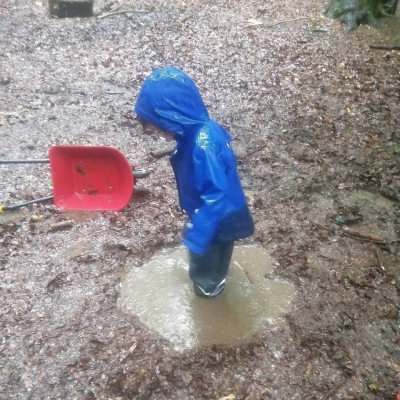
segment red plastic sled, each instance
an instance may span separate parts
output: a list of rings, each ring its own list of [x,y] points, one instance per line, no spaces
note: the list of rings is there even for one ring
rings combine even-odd
[[[118,150],[110,147],[102,146],[52,146],[49,152],[50,165],[53,185],[54,203],[59,207],[69,210],[101,210],[118,211],[127,206],[133,194],[134,188],[134,180],[131,167],[124,155]]]

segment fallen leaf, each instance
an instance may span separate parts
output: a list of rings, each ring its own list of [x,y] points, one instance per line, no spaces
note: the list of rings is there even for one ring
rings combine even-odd
[[[347,273],[348,278],[351,279],[352,279],[353,275],[354,275],[354,271],[353,270],[349,270]]]
[[[372,382],[369,386],[370,389],[374,391],[377,391],[378,389],[377,385],[373,383]]]
[[[397,317],[398,313],[398,312],[397,308],[394,307],[388,312],[387,317],[387,318],[391,319],[395,319]]]

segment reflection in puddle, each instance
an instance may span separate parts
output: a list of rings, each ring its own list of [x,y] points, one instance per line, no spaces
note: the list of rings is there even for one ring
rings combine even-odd
[[[194,295],[191,281],[188,277],[187,251],[182,246],[171,252],[164,251],[156,255],[146,264],[131,271],[122,282],[119,303],[124,309],[138,316],[141,321],[171,341],[176,350],[180,350],[214,344],[235,343],[257,332],[266,323],[277,323],[281,315],[291,310],[291,300],[295,292],[295,287],[286,282],[267,279],[272,267],[270,259],[255,246],[239,246],[235,248],[225,291],[221,296],[213,299],[200,298]]]

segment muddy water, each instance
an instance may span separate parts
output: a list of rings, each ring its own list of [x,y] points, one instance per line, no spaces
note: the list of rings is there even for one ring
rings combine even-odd
[[[342,205],[349,206],[353,206],[357,205],[365,207],[387,208],[393,206],[393,201],[390,200],[378,194],[374,194],[364,190],[354,190],[356,191],[348,192],[344,191],[338,193],[338,200]],[[335,209],[335,201],[331,197],[318,194],[314,194],[312,198],[312,204],[314,209],[317,214],[321,214],[321,212],[325,214],[330,212]]]
[[[94,249],[94,247],[92,243],[87,238],[83,238],[85,239],[80,240],[75,243],[72,244],[66,248],[65,252],[65,256],[67,256],[67,258],[73,258],[87,254],[92,250]]]
[[[0,224],[3,223],[18,223],[22,221],[26,218],[29,213],[27,209],[26,208],[18,210],[9,212],[0,213]]]
[[[141,321],[171,341],[176,350],[181,351],[185,349],[217,344],[223,344],[239,342],[255,333],[266,323],[273,324],[281,321],[280,317],[291,310],[291,301],[296,289],[287,282],[268,279],[272,269],[271,260],[256,246],[240,246],[235,249],[226,286],[225,292],[219,297],[212,299],[199,298],[193,294],[192,285],[188,277],[188,263],[186,249],[180,247],[172,251],[164,251],[156,255],[146,264],[129,272],[121,284],[121,296],[118,304],[125,310],[138,316]]]
[[[387,219],[387,215],[393,210],[394,202],[378,194],[374,194],[364,190],[356,190],[352,191],[343,191],[338,193],[335,199],[327,195],[316,194],[312,196],[312,209],[309,214],[310,219],[319,223],[324,224],[328,221],[332,221],[332,217],[336,215],[339,206],[352,207],[359,208],[359,217],[361,217],[357,223],[357,228],[369,232],[378,236],[386,237],[391,240],[395,240],[396,232],[388,226],[384,225],[382,221]],[[381,223],[377,223],[375,217],[380,216]]]
[[[367,204],[379,208],[385,208],[393,206],[393,202],[390,200],[380,195],[375,194],[368,192],[364,190],[358,190],[351,193],[347,198],[342,200],[345,205],[363,204]]]

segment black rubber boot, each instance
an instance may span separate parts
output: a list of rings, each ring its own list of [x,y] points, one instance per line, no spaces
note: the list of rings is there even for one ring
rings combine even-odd
[[[213,298],[219,296],[224,291],[226,278],[218,285],[212,290],[208,289],[206,290],[196,283],[193,283],[194,289],[195,294],[200,297],[207,298]]]
[[[201,255],[190,252],[189,277],[193,281],[195,294],[202,297],[210,298],[215,297],[221,294],[225,287],[226,276],[227,276],[233,250],[234,242],[228,242],[230,243],[213,244],[208,248],[205,254]]]

